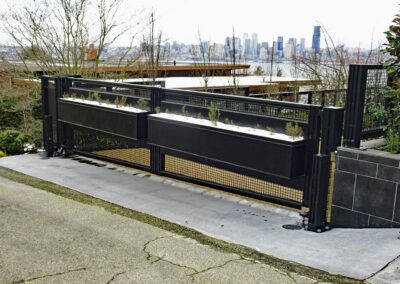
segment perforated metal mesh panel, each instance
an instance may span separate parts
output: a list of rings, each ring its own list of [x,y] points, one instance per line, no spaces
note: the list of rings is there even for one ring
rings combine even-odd
[[[168,155],[165,155],[165,171],[168,172],[200,180],[206,181],[240,190],[276,197],[301,203],[303,199],[303,192],[298,190],[269,182],[244,175],[217,168],[188,160]]]
[[[146,148],[141,148],[135,147],[134,143],[119,140],[118,138],[111,137],[101,134],[86,130],[74,130],[74,137],[75,149],[84,152],[96,155],[100,159],[103,157],[114,159],[114,160],[132,164],[141,166],[150,167],[150,150]]]
[[[184,92],[180,92],[176,90],[172,91],[165,91],[165,101],[170,102],[183,103],[188,106],[193,106],[210,107],[212,101],[219,110],[239,111],[245,113],[261,115],[271,117],[291,119],[299,121],[307,121],[309,113],[308,109],[296,104],[283,106],[281,105],[276,105],[270,102],[264,101],[245,100],[246,98],[237,97],[231,98],[227,96],[223,97],[208,95],[210,96],[195,94],[189,94]]]
[[[150,150],[145,148],[129,148],[127,149],[113,149],[109,150],[93,151],[94,154],[111,158],[115,159],[145,166],[150,167]]]

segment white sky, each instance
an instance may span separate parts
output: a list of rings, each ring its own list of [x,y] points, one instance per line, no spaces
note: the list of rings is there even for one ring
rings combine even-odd
[[[264,41],[271,42],[273,38],[282,35],[286,43],[288,37],[306,37],[306,46],[310,46],[314,25],[320,24],[326,27],[336,43],[343,43],[351,47],[369,47],[372,39],[375,44],[384,42],[383,32],[388,28],[395,15],[400,9],[400,0],[272,0],[248,0],[242,1],[224,0],[126,0],[123,9],[123,13],[128,14],[133,11],[143,8],[148,9],[154,8],[157,16],[158,23],[167,39],[187,43],[197,43],[197,30],[201,32],[203,40],[209,40],[216,42],[223,43],[226,36],[230,36],[234,26],[236,36],[242,37],[245,32],[250,34],[254,32],[258,34],[259,42]],[[6,2],[14,3],[25,2],[21,0],[0,0],[0,12],[4,12],[7,8]],[[0,34],[0,44],[6,40],[4,34]]]

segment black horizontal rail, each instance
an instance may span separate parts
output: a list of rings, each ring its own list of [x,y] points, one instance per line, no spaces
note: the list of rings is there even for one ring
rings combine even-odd
[[[73,83],[75,82],[80,83],[84,83],[91,86],[106,87],[118,87],[132,89],[149,90],[149,91],[153,88],[152,86],[142,85],[137,84],[125,83],[111,82],[94,80],[90,79],[86,79],[69,77],[67,78]]]
[[[73,93],[74,91],[89,92],[87,93],[93,92],[97,92],[100,94],[108,95],[113,96],[123,96],[132,98],[149,100],[151,99],[150,96],[150,92],[148,97],[138,96],[130,94],[124,93],[113,92],[100,90],[88,88],[74,87],[70,87],[69,89],[70,93]]]
[[[266,105],[304,110],[308,110],[312,108],[318,106],[316,105],[304,104],[292,102],[282,102],[274,100],[256,98],[252,97],[239,96],[223,94],[197,91],[182,90],[172,89],[165,89],[165,95],[167,100],[169,95],[179,95],[183,97],[193,96],[197,96],[208,99],[216,99],[221,100],[238,102],[255,104]]]

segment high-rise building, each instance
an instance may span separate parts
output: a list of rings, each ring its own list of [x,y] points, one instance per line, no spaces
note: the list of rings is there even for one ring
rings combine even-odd
[[[245,38],[244,45],[244,55],[245,59],[250,59],[252,56],[251,45],[251,41],[248,37],[246,40]]]
[[[276,52],[280,58],[281,57],[283,56],[283,51],[284,47],[283,38],[284,37],[280,36],[277,39],[277,45],[275,46]]]
[[[229,55],[232,59],[234,54],[235,54],[235,58],[240,58],[241,52],[241,48],[240,50],[241,45],[241,41],[239,37],[231,38],[233,37],[226,37],[225,40],[225,50],[228,55],[229,53]]]
[[[252,36],[251,45],[252,57],[253,59],[258,58],[258,35],[255,33],[253,33]]]
[[[305,38],[301,38],[300,41],[299,51],[302,56],[304,56],[305,50]]]
[[[314,26],[314,30],[312,42],[312,49],[314,50],[315,54],[320,54],[320,32],[321,26]]]
[[[210,41],[202,41],[200,46],[201,48],[201,53],[203,54],[207,54],[209,51],[210,45]]]
[[[295,56],[296,52],[296,44],[297,46],[296,39],[294,38],[289,38],[285,46],[284,53],[285,60],[286,59],[291,59]]]

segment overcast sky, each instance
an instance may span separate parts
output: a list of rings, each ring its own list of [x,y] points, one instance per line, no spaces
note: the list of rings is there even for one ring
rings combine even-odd
[[[271,42],[274,37],[284,36],[285,43],[288,37],[306,38],[306,46],[310,46],[314,25],[324,25],[336,43],[342,43],[352,47],[369,47],[372,39],[375,45],[384,41],[383,32],[387,29],[400,7],[400,0],[272,0],[248,0],[242,1],[226,0],[127,0],[123,8],[125,14],[142,8],[149,9],[153,8],[156,12],[159,25],[168,39],[186,43],[197,43],[197,30],[201,32],[203,39],[222,43],[226,36],[232,35],[232,27],[234,27],[236,35],[242,38],[243,33],[257,33],[260,42],[265,41]],[[6,7],[5,2],[24,2],[21,0],[0,0],[0,11],[4,11]],[[5,41],[4,33],[0,38],[0,42]]]

